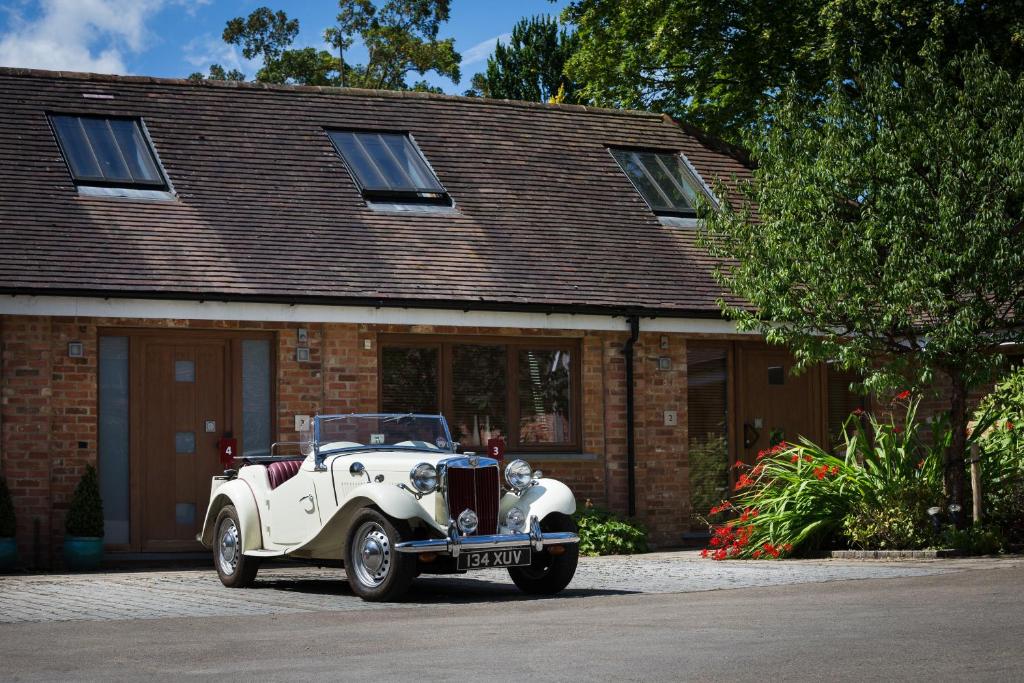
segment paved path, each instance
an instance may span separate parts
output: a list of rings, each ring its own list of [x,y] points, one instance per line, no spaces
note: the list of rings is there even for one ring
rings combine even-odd
[[[387,605],[363,602],[352,594],[341,570],[280,564],[262,569],[255,588],[244,590],[224,589],[212,568],[177,571],[141,571],[59,575],[0,576],[0,623],[233,616],[405,608],[434,604],[459,604],[528,599],[513,586],[504,570],[484,570],[459,577],[420,577],[405,602]],[[681,593],[725,589],[867,579],[883,579],[934,575],[991,566],[1024,566],[1024,559],[972,559],[883,563],[828,560],[715,562],[700,558],[693,551],[621,557],[583,558],[573,583],[559,599],[605,595]]]

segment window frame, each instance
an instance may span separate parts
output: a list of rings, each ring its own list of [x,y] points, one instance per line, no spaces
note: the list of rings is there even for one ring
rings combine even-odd
[[[684,175],[684,182],[688,181],[695,193],[703,196],[713,204],[717,204],[715,199],[696,172],[682,150],[677,149],[671,150],[662,148],[642,147],[626,145],[607,145],[606,148],[616,167],[627,180],[641,199],[656,216],[693,220],[697,219],[696,207],[688,211],[669,209],[659,209],[652,206],[643,193],[615,156],[615,152],[622,152],[640,154],[666,155],[676,157],[681,163]],[[646,167],[642,165],[645,175],[658,192],[664,196],[664,192],[657,181],[652,178]],[[664,167],[664,163],[659,159],[662,169],[673,181],[677,181],[671,170]],[[685,195],[681,186],[676,188]]]
[[[325,134],[363,199],[369,203],[379,202],[384,203],[453,206],[454,202],[450,193],[427,158],[411,131],[405,130],[361,128],[347,128],[332,127],[323,129]],[[357,173],[333,137],[334,133],[393,135],[403,136],[410,145],[426,168],[430,173],[441,191],[421,190],[392,190],[370,189],[363,186]],[[437,197],[425,197],[421,194],[437,194]]]
[[[171,187],[168,175],[158,155],[142,116],[116,114],[74,113],[58,111],[47,111],[45,115],[73,184],[77,187],[90,187],[161,191],[170,193]],[[160,177],[160,182],[127,182],[106,180],[101,178],[91,178],[81,179],[77,177],[71,165],[68,152],[55,124],[54,117],[66,117],[80,119],[130,121],[136,124],[156,170]]]
[[[581,453],[583,445],[582,426],[582,340],[577,337],[511,337],[476,335],[457,335],[380,334],[377,345],[377,406],[379,411],[383,411],[383,354],[386,347],[437,348],[439,356],[438,366],[439,370],[437,404],[442,413],[447,417],[453,414],[452,373],[452,347],[460,345],[500,346],[505,348],[506,378],[506,415],[507,425],[506,449],[508,454]],[[518,351],[525,349],[562,350],[570,352],[570,410],[569,421],[572,440],[567,443],[545,444],[519,444]]]

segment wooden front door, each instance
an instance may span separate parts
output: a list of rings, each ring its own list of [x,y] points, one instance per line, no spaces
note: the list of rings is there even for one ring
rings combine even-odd
[[[793,360],[790,354],[783,349],[758,345],[737,345],[737,417],[736,430],[738,459],[753,464],[758,452],[783,440],[794,442],[802,435],[817,443],[824,443],[826,419],[821,367],[812,368],[799,375],[792,374]]]
[[[225,339],[179,336],[140,338],[134,348],[136,373],[134,416],[137,439],[133,515],[140,551],[185,551],[202,550],[195,537],[200,530],[209,499],[211,477],[224,471],[219,459],[218,441],[223,435],[232,433],[231,342]]]

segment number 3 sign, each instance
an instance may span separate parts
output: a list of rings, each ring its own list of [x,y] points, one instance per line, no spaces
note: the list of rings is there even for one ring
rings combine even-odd
[[[487,448],[488,456],[498,460],[502,460],[505,452],[505,440],[499,437],[494,438],[490,438],[487,443]]]

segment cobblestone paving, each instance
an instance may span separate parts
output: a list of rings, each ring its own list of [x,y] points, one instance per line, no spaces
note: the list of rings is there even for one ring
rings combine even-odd
[[[253,589],[233,590],[222,587],[212,568],[163,571],[118,571],[90,574],[0,576],[0,623],[85,620],[115,620],[295,613],[317,611],[345,611],[531,599],[519,593],[503,570],[484,570],[459,577],[420,577],[404,603],[383,605],[363,602],[351,593],[342,570],[279,564],[264,567]],[[572,585],[555,599],[635,593],[669,593],[863,579],[878,579],[921,576],[972,569],[1024,564],[1023,559],[947,560],[913,562],[867,562],[830,560],[715,562],[699,559],[693,551],[623,557],[583,558]]]

